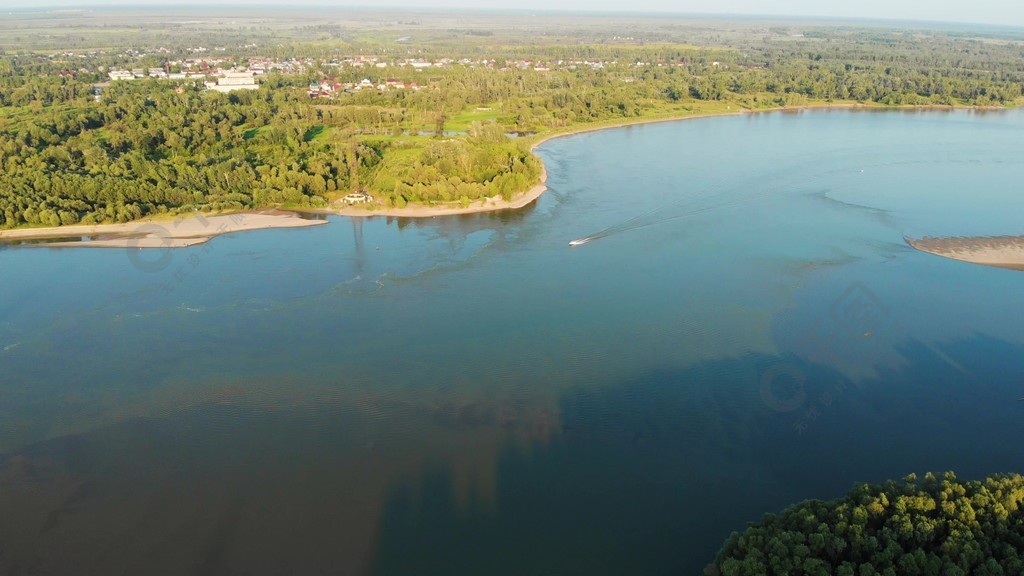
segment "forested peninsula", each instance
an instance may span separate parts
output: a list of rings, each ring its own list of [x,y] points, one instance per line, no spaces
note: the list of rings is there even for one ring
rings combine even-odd
[[[119,223],[185,214],[234,212],[269,208],[331,210],[357,203],[365,213],[414,207],[502,206],[538,184],[544,167],[530,149],[542,137],[622,123],[815,105],[1009,107],[1024,103],[1024,44],[1011,33],[969,34],[963,31],[857,27],[805,23],[723,24],[581,22],[576,29],[542,22],[526,37],[484,22],[433,22],[426,18],[410,24],[355,31],[344,26],[283,25],[272,30],[208,30],[176,34],[177,24],[112,34],[99,27],[74,36],[51,35],[47,44],[16,50],[25,28],[0,31],[0,229]],[[228,78],[246,77],[244,89],[235,89]]]

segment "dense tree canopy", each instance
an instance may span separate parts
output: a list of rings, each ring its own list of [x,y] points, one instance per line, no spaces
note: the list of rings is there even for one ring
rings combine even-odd
[[[188,211],[218,211],[270,206],[324,207],[332,197],[366,187],[393,203],[447,201],[497,195],[509,196],[533,184],[539,172],[539,162],[495,125],[476,127],[475,135],[448,141],[414,136],[403,141],[368,137],[386,116],[377,109],[357,106],[313,106],[302,90],[279,86],[222,94],[162,81],[112,82],[98,102],[74,81],[66,81],[67,95],[51,101],[45,88],[38,91],[47,101],[9,109],[6,122],[0,121],[0,227],[129,221],[152,214]],[[407,122],[403,127],[418,130]]]
[[[844,498],[832,501],[807,501],[786,510],[779,516],[766,515],[762,521],[729,538],[714,563],[705,570],[706,576],[968,576],[1007,576],[1024,574],[1024,477],[1017,475],[996,475],[981,481],[961,481],[951,472],[939,477],[928,473],[920,482],[913,474],[902,481],[877,485],[859,485]]]

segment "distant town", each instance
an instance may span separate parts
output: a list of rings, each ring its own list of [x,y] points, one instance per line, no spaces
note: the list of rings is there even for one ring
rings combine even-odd
[[[220,92],[257,89],[261,78],[271,74],[294,75],[309,74],[315,70],[328,71],[322,80],[310,82],[308,93],[311,98],[333,98],[340,94],[371,90],[382,92],[393,90],[419,90],[423,88],[422,83],[390,77],[364,78],[360,81],[341,81],[330,74],[330,70],[350,72],[360,69],[382,71],[400,69],[417,72],[458,66],[502,71],[515,70],[542,72],[585,69],[597,70],[620,64],[617,60],[584,59],[543,61],[526,59],[514,60],[440,58],[436,59],[412,58],[389,58],[378,56],[351,56],[322,61],[310,58],[278,60],[264,57],[249,57],[247,65],[237,65],[237,58],[199,57],[180,59],[166,59],[163,67],[133,68],[108,68],[64,70],[57,74],[63,77],[94,73],[105,74],[110,81],[129,81],[148,78],[179,81],[192,80],[202,83],[203,89]],[[686,66],[694,63],[685,60],[654,62],[629,62],[629,67],[672,66]],[[64,52],[49,56],[53,59],[82,58],[98,55],[94,52],[83,53]],[[124,55],[137,60],[150,54],[129,50]],[[199,54],[210,52],[206,47],[194,47],[187,51]],[[97,97],[108,83],[98,83]],[[724,65],[716,60],[708,64],[716,68]],[[160,48],[157,53],[168,51]],[[213,51],[224,51],[222,47]]]

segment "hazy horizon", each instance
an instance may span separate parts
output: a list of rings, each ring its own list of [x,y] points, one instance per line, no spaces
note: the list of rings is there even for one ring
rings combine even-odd
[[[400,0],[379,5],[370,4],[365,1],[301,0],[291,6],[393,10],[452,9],[562,12],[649,13],[674,13],[682,15],[749,17],[781,17],[889,20],[1016,26],[1024,26],[1024,5],[1006,0],[979,0],[970,4],[946,2],[940,3],[917,0],[888,1],[882,0],[868,0],[855,4],[833,2],[826,4],[811,0],[777,0],[767,3],[750,0],[725,0],[712,4],[701,1],[638,0],[627,3],[616,0],[567,0],[553,9],[551,3],[538,0],[526,0],[513,6],[494,0]],[[209,3],[201,3],[194,0],[162,0],[153,4],[136,0],[40,0],[36,1],[14,0],[9,9],[43,9],[95,7],[117,7],[200,6],[204,7],[257,5],[276,6],[281,4],[268,0],[219,0]]]

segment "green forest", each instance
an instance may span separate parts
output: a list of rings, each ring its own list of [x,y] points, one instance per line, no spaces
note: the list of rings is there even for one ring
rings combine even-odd
[[[0,141],[0,226],[83,224],[131,221],[151,214],[225,211],[274,206],[324,208],[329,200],[353,190],[368,189],[384,198],[389,205],[502,195],[508,197],[537,181],[540,165],[523,144],[507,138],[498,125],[479,126],[473,133],[456,139],[361,137],[350,132],[359,119],[357,106],[312,106],[303,90],[284,85],[231,93],[201,92],[193,86],[183,91],[168,81],[112,82],[99,102],[58,96],[48,105],[33,104],[6,110]],[[70,84],[68,95],[76,94],[79,87]]]
[[[842,499],[827,501],[811,500],[792,507],[777,515],[768,515],[760,522],[730,536],[714,563],[705,569],[705,576],[1008,576],[1024,573],[1024,477],[1017,475],[994,475],[982,481],[962,481],[950,472],[940,476],[929,473],[919,480],[914,474],[900,482],[890,481],[881,485],[860,484]]]
[[[1012,39],[964,37],[959,33],[823,27],[792,34],[790,29],[747,31],[694,29],[663,33],[659,40],[583,43],[599,31],[557,36],[546,32],[512,40],[505,33],[474,29],[440,29],[401,49],[422,59],[449,59],[452,64],[423,71],[394,64],[396,32],[366,32],[359,40],[335,29],[300,29],[302,42],[287,34],[260,54],[303,62],[300,73],[273,72],[263,77],[258,90],[221,93],[203,89],[202,81],[158,79],[106,82],[105,69],[159,66],[191,54],[183,42],[155,52],[147,36],[128,36],[132,50],[93,50],[84,54],[0,49],[0,228],[122,222],[167,214],[232,211],[271,207],[323,209],[353,190],[370,192],[379,207],[401,207],[407,204],[464,204],[494,195],[509,198],[537,183],[542,165],[529,150],[538,137],[602,124],[805,105],[856,104],[875,106],[1016,106],[1024,102],[1024,44]],[[311,100],[307,87],[320,82],[355,83],[364,78],[419,83],[418,90],[364,90]],[[366,69],[337,64],[344,54],[379,55],[391,64]],[[257,49],[246,44],[218,55],[242,67],[254,59]],[[84,33],[69,44],[108,43],[111,37]],[[238,42],[248,42],[256,32],[235,32]],[[520,64],[525,61],[546,63],[543,71]]]

